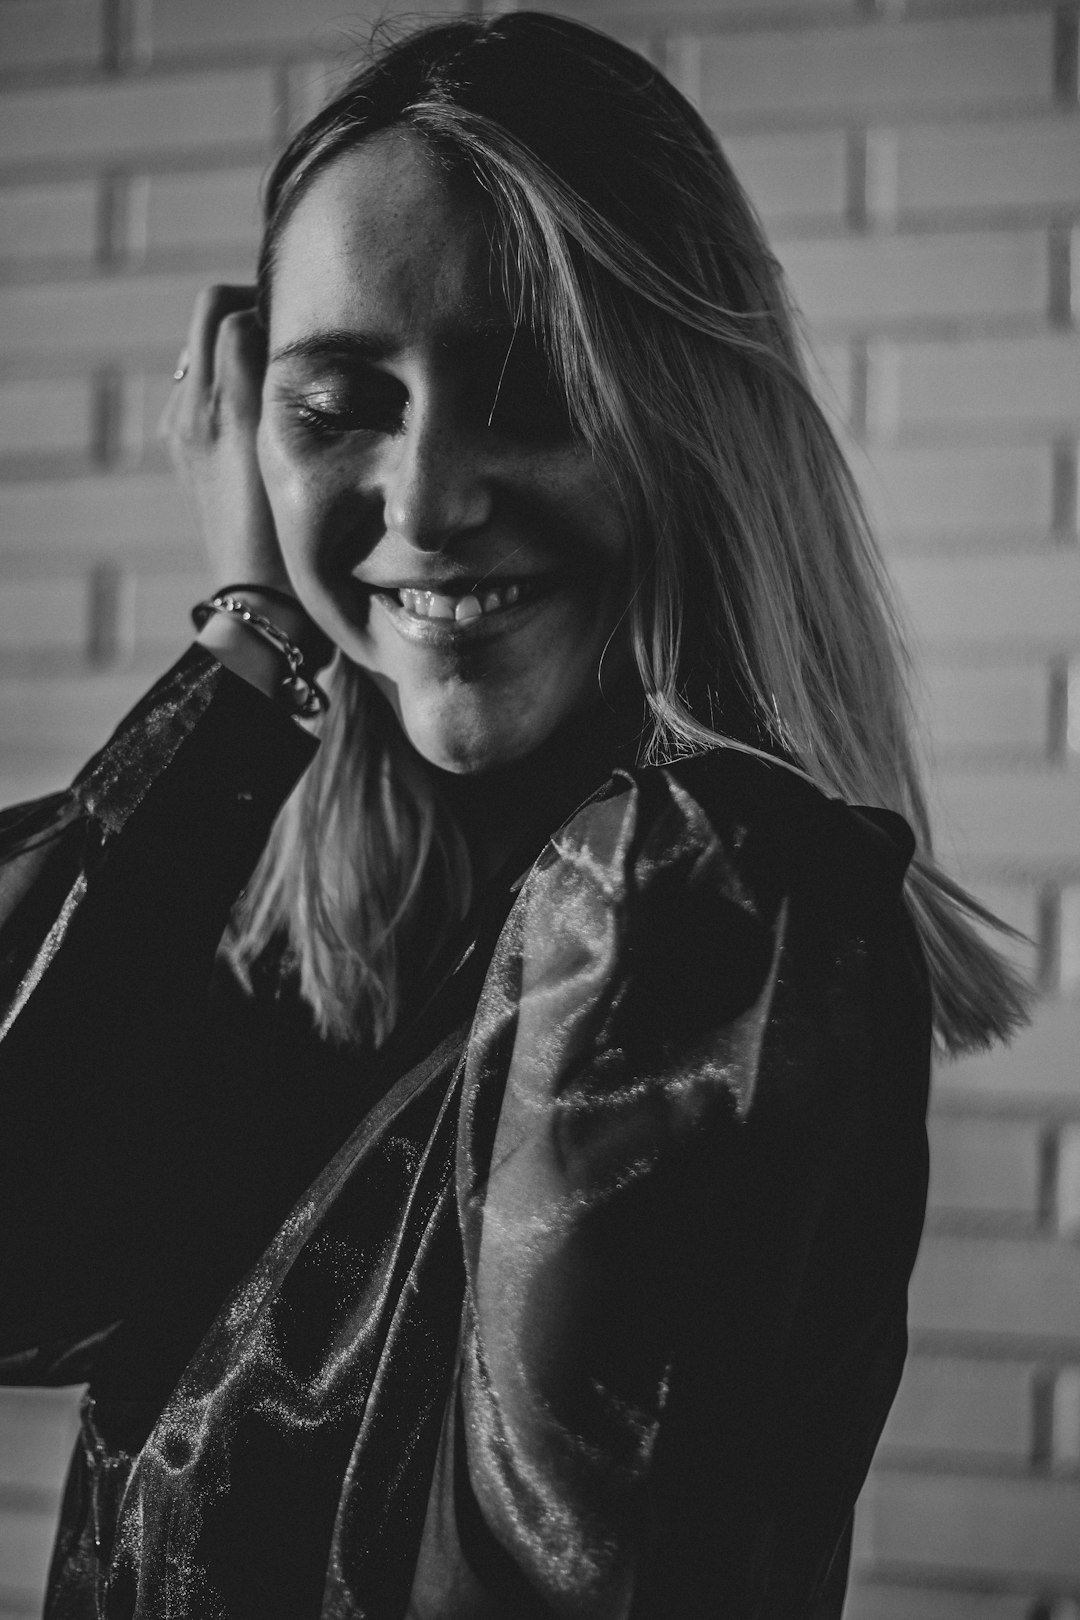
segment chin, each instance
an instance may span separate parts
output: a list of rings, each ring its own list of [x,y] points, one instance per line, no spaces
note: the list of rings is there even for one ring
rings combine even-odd
[[[478,775],[514,764],[535,752],[557,727],[558,719],[548,724],[537,718],[507,727],[505,713],[495,718],[481,714],[421,716],[398,710],[398,720],[406,737],[420,757],[440,771],[459,776]]]
[[[415,751],[429,764],[440,771],[459,776],[479,775],[514,763],[532,753],[539,744],[531,739],[523,744],[521,738],[499,739],[439,732],[433,735],[422,729],[418,731],[403,727],[406,736]]]

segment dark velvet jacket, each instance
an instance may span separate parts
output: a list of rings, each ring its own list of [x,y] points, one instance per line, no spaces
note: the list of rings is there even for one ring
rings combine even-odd
[[[789,769],[728,748],[657,770],[618,770],[560,827],[551,822],[523,881],[495,883],[446,964],[378,1056],[332,1046],[316,1033],[286,969],[270,964],[245,986],[219,941],[276,812],[316,744],[263,696],[195,648],[150,693],[68,792],[4,817],[0,953],[7,1010],[0,1056],[0,1350],[9,1381],[91,1381],[83,1432],[65,1495],[47,1614],[152,1620],[541,1620],[789,1620],[840,1615],[851,1513],[901,1372],[908,1282],[923,1219],[929,1030],[927,976],[900,891],[912,837],[899,817],[829,801]]]

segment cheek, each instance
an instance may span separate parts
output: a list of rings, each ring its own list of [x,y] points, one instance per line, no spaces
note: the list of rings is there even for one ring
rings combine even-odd
[[[296,525],[298,517],[307,503],[305,497],[305,481],[280,436],[274,432],[267,419],[264,407],[264,414],[258,429],[256,445],[259,468],[280,539],[284,542]]]
[[[574,468],[575,476],[568,477],[559,492],[559,506],[587,548],[592,560],[609,581],[617,581],[628,574],[630,553],[629,528],[623,505],[615,490],[590,461]]]
[[[257,444],[259,465],[279,540],[286,559],[302,565],[310,573],[322,573],[333,560],[335,536],[356,535],[357,523],[356,498],[343,469],[335,466],[331,458],[297,454],[281,436],[261,424]]]

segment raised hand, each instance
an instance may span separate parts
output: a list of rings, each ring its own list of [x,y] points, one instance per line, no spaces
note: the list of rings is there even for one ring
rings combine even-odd
[[[265,363],[265,336],[255,311],[255,289],[251,286],[213,285],[199,295],[178,367],[176,385],[161,421],[160,432],[191,507],[208,555],[215,584],[250,581],[290,590],[256,456],[255,444]]]
[[[160,423],[160,433],[189,502],[209,558],[214,586],[246,584],[243,595],[253,609],[265,614],[311,657],[315,630],[301,605],[262,596],[259,586],[292,593],[257,459],[256,445],[265,357],[265,334],[256,312],[254,286],[211,285],[199,295],[175,376],[175,387]],[[283,659],[265,642],[229,615],[213,615],[198,637],[222,662],[271,695],[281,690]]]

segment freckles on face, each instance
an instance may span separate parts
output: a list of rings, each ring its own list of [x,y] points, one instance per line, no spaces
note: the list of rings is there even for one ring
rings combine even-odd
[[[597,695],[600,665],[626,602],[627,548],[621,506],[568,421],[566,406],[529,331],[507,318],[478,193],[440,167],[417,135],[401,128],[372,138],[318,175],[295,208],[280,240],[273,280],[268,365],[259,438],[260,462],[288,571],[307,610],[350,659],[368,671],[389,700],[411,744],[431,763],[458,772],[485,771],[529,754]]]

